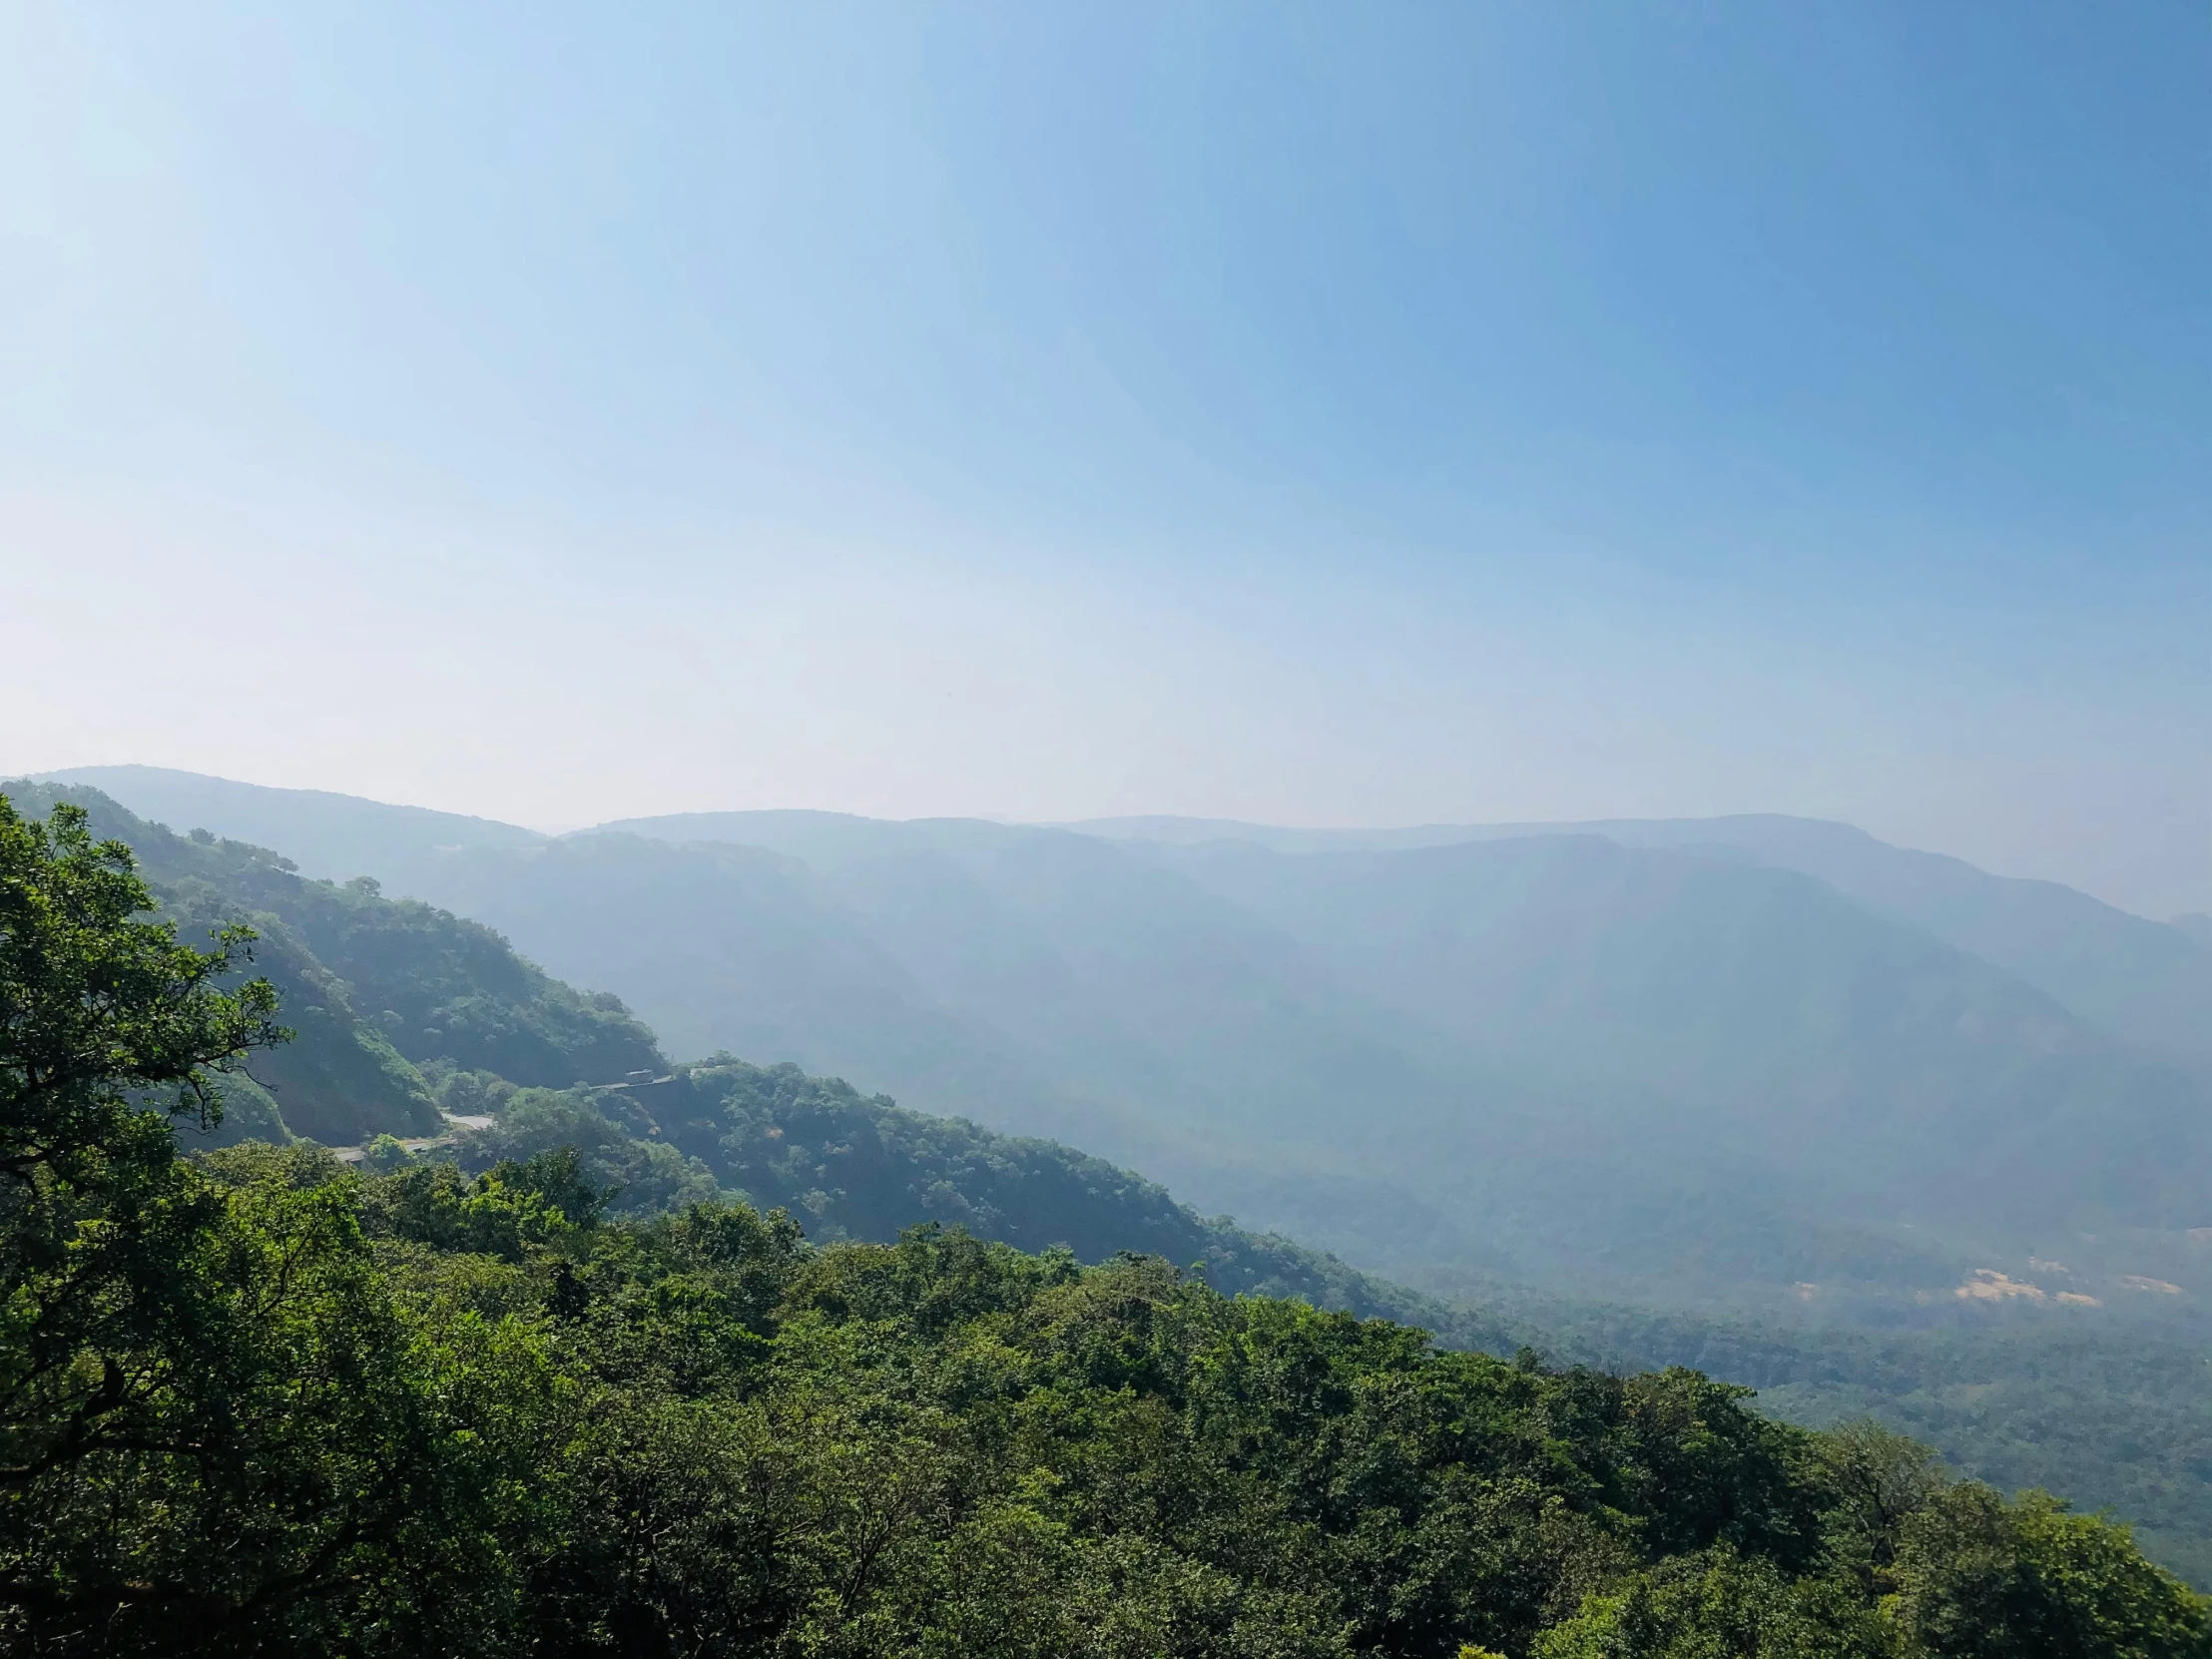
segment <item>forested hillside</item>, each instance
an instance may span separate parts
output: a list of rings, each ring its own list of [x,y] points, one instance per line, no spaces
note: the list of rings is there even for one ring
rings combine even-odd
[[[1095,827],[1121,838],[956,820],[890,824],[819,813],[699,814],[557,839],[373,804],[116,769],[117,786],[258,823],[296,825],[329,856],[368,858],[441,905],[496,925],[559,975],[621,994],[679,1052],[785,1057],[927,1109],[1079,1143],[1169,1180],[1178,1191],[1442,1291],[1474,1271],[1580,1294],[1785,1313],[1812,1288],[1829,1319],[1888,1320],[1996,1272],[2044,1292],[2106,1299],[2144,1278],[2212,1296],[2212,1251],[2188,1246],[2212,1183],[2212,1082],[2194,1052],[2212,961],[2201,941],[2046,883],[2008,881],[1837,826],[1774,818],[1599,825],[1576,836],[1468,828],[1343,832],[1146,821]],[[2039,1285],[2032,1261],[2066,1261],[2073,1283]]]
[[[2042,1288],[2103,1298],[2124,1279],[2152,1277],[2212,1295],[2212,1253],[2185,1248],[2212,1188],[2212,1088],[2194,1063],[2128,1044],[2013,973],[1799,873],[1742,858],[1557,835],[1372,853],[1276,853],[1246,845],[1135,848],[1068,833],[969,824],[873,825],[813,815],[746,815],[638,828],[758,835],[768,846],[592,833],[525,856],[489,849],[456,853],[435,868],[440,901],[495,922],[560,972],[616,988],[682,1050],[784,1055],[930,1109],[1086,1145],[1166,1178],[1180,1191],[1437,1290],[1470,1268],[1580,1294],[1783,1311],[1813,1286],[1834,1318],[1881,1319],[1954,1292],[1983,1268],[2032,1282],[2029,1259],[2061,1259],[2089,1283]]]
[[[1508,1356],[1525,1346],[1560,1364],[1624,1371],[1684,1366],[1759,1388],[1758,1410],[1819,1425],[1871,1415],[1937,1446],[1954,1465],[2009,1490],[2034,1485],[2067,1492],[2138,1522],[2156,1558],[2212,1585],[2212,1337],[2202,1328],[2147,1322],[2121,1307],[2060,1324],[1982,1303],[1958,1303],[1946,1329],[1879,1335],[1723,1320],[1572,1301],[1485,1281],[1452,1302],[1408,1291],[1289,1241],[1200,1217],[1142,1178],[1052,1143],[995,1135],[967,1123],[908,1112],[837,1082],[727,1060],[689,1068],[648,1089],[514,1095],[494,1128],[425,1158],[455,1157],[476,1172],[572,1146],[583,1150],[582,1172],[620,1214],[647,1217],[714,1190],[794,1214],[814,1240],[889,1242],[919,1219],[1032,1249],[1066,1245],[1087,1263],[1140,1249],[1195,1270],[1218,1291],[1296,1296],[1318,1306],[1420,1325],[1442,1345]]]
[[[1509,1333],[1277,1237],[1253,1235],[1224,1220],[1203,1218],[1139,1175],[1053,1142],[992,1133],[964,1120],[927,1116],[857,1092],[841,1080],[810,1077],[790,1063],[764,1068],[723,1055],[646,1084],[561,1093],[521,1092],[506,1100],[493,1127],[459,1138],[453,1156],[476,1170],[572,1147],[582,1150],[586,1177],[608,1191],[616,1208],[646,1215],[667,1209],[704,1175],[719,1191],[761,1208],[789,1210],[815,1241],[890,1242],[917,1223],[954,1227],[1028,1251],[1067,1249],[1088,1264],[1131,1253],[1157,1256],[1198,1274],[1218,1291],[1299,1296],[1322,1306],[1416,1320],[1467,1346],[1497,1346]]]
[[[1198,1271],[1217,1291],[1297,1296],[1318,1306],[1418,1324],[1445,1346],[1509,1355],[1526,1346],[1557,1364],[1630,1371],[1685,1366],[1760,1388],[1759,1410],[1822,1425],[1869,1414],[1938,1446],[1953,1463],[2008,1490],[2034,1485],[2068,1492],[2138,1522],[2158,1559],[2212,1584],[2212,1343],[2201,1326],[2179,1330],[2104,1309],[2089,1323],[2054,1324],[1983,1304],[1959,1304],[1947,1329],[1883,1335],[1729,1321],[1560,1299],[1485,1281],[1454,1302],[1413,1293],[1296,1244],[1197,1216],[1148,1181],[1055,1144],[996,1135],[968,1123],[908,1112],[835,1081],[726,1060],[687,1068],[648,1088],[512,1096],[494,1128],[437,1153],[478,1171],[570,1146],[583,1150],[583,1172],[621,1214],[649,1216],[713,1190],[793,1213],[813,1240],[888,1242],[919,1219],[1034,1250],[1065,1244],[1087,1263],[1138,1249]]]
[[[38,814],[65,800],[86,812],[93,834],[129,843],[164,911],[192,937],[224,922],[251,921],[257,929],[256,967],[277,985],[295,1040],[257,1058],[248,1076],[235,1080],[231,1131],[349,1144],[379,1132],[429,1136],[444,1127],[434,1098],[438,1082],[454,1070],[490,1072],[518,1084],[547,1086],[616,1081],[635,1071],[657,1076],[666,1066],[651,1034],[612,994],[580,994],[520,957],[491,929],[416,900],[385,899],[371,878],[341,884],[305,878],[282,854],[207,832],[184,833],[138,819],[95,791],[20,784],[7,787],[23,812]]]
[[[459,1158],[475,1168],[572,1146],[620,1210],[643,1217],[721,1195],[793,1211],[815,1239],[889,1242],[905,1227],[931,1220],[1030,1250],[1071,1247],[1086,1263],[1139,1251],[1197,1269],[1220,1289],[1301,1296],[1324,1306],[1420,1319],[1465,1341],[1504,1342],[1505,1330],[1351,1269],[1329,1256],[1199,1216],[1143,1177],[1053,1142],[992,1133],[964,1120],[925,1116],[787,1063],[763,1069],[730,1056],[671,1067],[645,1029],[612,996],[580,994],[515,955],[497,933],[417,901],[384,899],[373,880],[307,880],[270,849],[144,823],[91,789],[14,785],[14,798],[33,813],[63,800],[85,812],[90,832],[130,844],[162,908],[192,938],[228,921],[256,925],[255,969],[274,983],[293,1039],[260,1053],[226,1084],[232,1102],[220,1139],[304,1137],[335,1146],[411,1136],[441,1139],[431,1158]],[[490,1129],[452,1136],[445,1113],[496,1119]]]
[[[610,1213],[641,1222],[699,1201],[733,1199],[790,1210],[813,1240],[888,1242],[913,1223],[933,1220],[1032,1250],[1068,1245],[1085,1262],[1132,1250],[1154,1252],[1228,1293],[1261,1291],[1421,1325],[1446,1345],[1508,1355],[1525,1344],[1559,1362],[1628,1370],[1684,1364],[1765,1389],[1760,1408],[1815,1422],[1870,1411],[1936,1442],[1956,1465],[2003,1485],[2046,1484],[2145,1524],[2159,1557],[2212,1583],[2212,1398],[2202,1330],[2161,1335],[2137,1318],[2156,1292],[2092,1312],[2051,1312],[2025,1303],[1947,1300],[1946,1330],[1874,1337],[1571,1302],[1479,1274],[1462,1280],[1451,1302],[1407,1291],[1307,1248],[1197,1215],[1147,1180],[1064,1147],[913,1112],[788,1065],[761,1068],[727,1058],[651,1071],[622,1085],[551,1091],[429,1058],[416,1073],[437,1104],[492,1119],[492,1128],[425,1150],[421,1169],[452,1159],[474,1173],[571,1147]],[[134,830],[160,857],[203,860],[295,897],[276,856],[177,837],[140,826]],[[307,883],[311,897],[376,917],[394,909],[369,893]],[[331,1028],[295,1016],[302,983],[286,980],[285,1018],[305,1030],[293,1050],[328,1040]],[[236,1110],[260,1097],[235,1075],[228,1135],[256,1127]],[[373,1166],[392,1171],[415,1163],[389,1141],[370,1150]],[[282,1047],[251,1062],[266,1077],[288,1057]]]
[[[0,1274],[7,1504],[0,1507],[0,1639],[46,1654],[719,1654],[1112,1656],[1798,1654],[1873,1659],[2201,1659],[2212,1643],[2212,1605],[2142,1559],[2123,1527],[1944,1476],[1923,1448],[1871,1427],[1817,1435],[1757,1416],[1736,1389],[1685,1370],[1625,1378],[1437,1351],[1419,1331],[1265,1297],[1228,1299],[1155,1257],[1097,1266],[922,1229],[895,1244],[811,1246],[788,1215],[710,1199],[655,1221],[616,1221],[573,1149],[498,1164],[474,1180],[441,1163],[360,1179],[315,1150],[249,1144],[183,1158],[165,1119],[220,1117],[224,1076],[282,1039],[274,984],[238,976],[251,937],[234,926],[196,950],[158,920],[123,848],[92,841],[80,812],[28,824],[0,801]],[[693,1097],[804,1114],[790,1078],[723,1067]]]

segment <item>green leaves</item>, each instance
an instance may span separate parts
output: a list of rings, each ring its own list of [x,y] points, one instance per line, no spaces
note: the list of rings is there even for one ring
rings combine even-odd
[[[1792,1581],[1767,1560],[1742,1557],[1725,1548],[1672,1560],[1629,1577],[1612,1590],[1587,1598],[1575,1616],[1537,1637],[1532,1659],[1902,1659],[1897,1632],[1872,1608],[1821,1578]]]
[[[536,1371],[489,1328],[404,1321],[367,1252],[349,1183],[282,1152],[233,1158],[225,1171],[178,1159],[168,1117],[220,1115],[220,1072],[248,1051],[282,1039],[267,981],[234,982],[254,935],[228,928],[205,951],[178,942],[172,924],[145,918],[151,897],[120,844],[92,842],[83,814],[65,804],[37,825],[0,798],[0,1639],[46,1651],[124,1652],[253,1645],[315,1632],[307,1646],[355,1628],[432,1630],[468,1600],[458,1580],[434,1600],[409,1589],[436,1560],[479,1557],[496,1508],[483,1466]],[[495,1386],[464,1386],[488,1366],[500,1374]]]
[[[1948,1489],[1922,1507],[1906,1524],[1897,1566],[1896,1617],[1918,1653],[1964,1659],[2195,1659],[2212,1652],[2212,1605],[2142,1558],[2125,1529],[2095,1516],[2074,1514],[2048,1493],[2030,1492],[2008,1505],[1986,1486],[1970,1483]]]
[[[221,1114],[214,1074],[249,1051],[282,1040],[273,988],[263,979],[224,989],[220,982],[251,955],[252,929],[223,927],[208,951],[181,944],[172,924],[144,919],[153,902],[127,847],[116,841],[94,843],[83,811],[63,803],[44,824],[24,819],[0,796],[0,1172],[20,1182],[85,1179],[116,1157],[145,1159],[151,1150],[130,1134],[128,1118],[146,1098],[207,1123]]]

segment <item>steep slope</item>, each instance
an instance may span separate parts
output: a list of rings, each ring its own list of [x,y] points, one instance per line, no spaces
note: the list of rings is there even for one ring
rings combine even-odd
[[[1462,1347],[1510,1348],[1518,1329],[1358,1272],[1334,1257],[1196,1213],[1138,1174],[1053,1141],[994,1133],[966,1120],[907,1111],[885,1096],[864,1096],[840,1079],[809,1076],[790,1063],[765,1068],[721,1055],[645,1083],[602,1089],[517,1094],[503,1102],[492,1128],[462,1137],[454,1155],[473,1170],[574,1145],[585,1150],[584,1175],[611,1193],[618,1213],[651,1214],[668,1208],[687,1190],[670,1180],[677,1160],[717,1187],[760,1207],[788,1209],[816,1242],[892,1240],[909,1227],[934,1223],[1027,1250],[1067,1249],[1086,1263],[1130,1253],[1155,1255],[1196,1271],[1224,1292],[1296,1296],[1324,1307],[1419,1322]]]
[[[439,901],[494,922],[565,974],[611,985],[694,1054],[714,1047],[787,1058],[1006,1129],[1048,1133],[1156,1172],[1193,1197],[1441,1289],[1470,1265],[1610,1294],[1789,1298],[1811,1283],[1837,1303],[1937,1293],[2068,1231],[2200,1226],[2207,1109],[2200,1079],[2121,1044],[2010,974],[1801,875],[1735,852],[1625,847],[1597,836],[1470,842],[1385,853],[1279,853],[1220,841],[1179,849],[953,820],[898,827],[818,814],[690,818],[644,829],[762,835],[779,850],[601,832],[526,853],[456,853],[436,867]]]
[[[131,845],[156,896],[189,936],[229,920],[247,919],[260,931],[255,969],[268,974],[282,995],[282,1019],[299,1034],[295,1041],[253,1062],[254,1086],[239,1091],[232,1133],[283,1130],[335,1145],[376,1133],[428,1134],[440,1128],[432,1077],[456,1070],[495,1074],[521,1085],[560,1086],[579,1081],[614,1081],[640,1069],[654,1075],[666,1065],[651,1035],[613,996],[580,994],[519,957],[492,930],[417,901],[386,900],[368,879],[341,886],[301,876],[281,854],[201,831],[184,836],[138,819],[95,790],[19,783],[1,786],[25,812],[38,816],[64,798],[86,809],[95,834]]]
[[[615,832],[574,836],[531,854],[459,853],[437,865],[431,897],[501,927],[558,972],[608,985],[649,1016],[679,1052],[729,1050],[784,1057],[1006,1128],[1060,1135],[1183,1178],[1210,1163],[1245,1161],[1263,1140],[1279,1159],[1331,1155],[1348,1090],[1381,1085],[1411,1101],[1439,1088],[1385,1029],[1313,968],[1296,944],[1173,871],[1092,838],[1050,831],[919,825],[910,849],[881,854],[836,825],[837,850],[817,866],[756,847],[655,841]]]
[[[1478,1162],[1460,1140],[1405,1136],[1404,1102],[1349,1090],[1357,1132],[1331,1172],[1271,1190],[1280,1210],[1313,1220],[1309,1239],[1404,1243],[1398,1259],[1454,1264],[1430,1282],[1462,1292],[1459,1308],[1387,1283],[1313,1250],[1198,1215],[1140,1176],[1065,1147],[912,1112],[789,1066],[665,1065],[618,1009],[549,984],[483,928],[370,890],[304,881],[275,853],[162,831],[86,795],[102,830],[137,842],[169,908],[191,927],[251,912],[300,1041],[256,1065],[276,1095],[241,1090],[230,1129],[281,1134],[276,1098],[299,1130],[333,1142],[430,1126],[432,1095],[495,1113],[497,1124],[463,1151],[472,1164],[578,1144],[623,1209],[644,1213],[728,1188],[795,1211],[817,1239],[882,1239],[931,1219],[1032,1249],[1065,1243],[1087,1261],[1132,1248],[1199,1265],[1220,1289],[1279,1293],[1423,1324],[1450,1344],[1617,1365],[1688,1363],[1771,1389],[1770,1408],[1809,1421],[1869,1411],[1928,1435],[1962,1467],[2008,1485],[2042,1479],[2151,1525],[2153,1552],[2204,1579],[2212,1566],[2212,1488],[2203,1472],[2202,1340],[2146,1316],[2194,1311],[2212,1290],[2212,1243],[2174,1234],[2131,1263],[1999,1259],[1809,1215],[1799,1189],[1700,1134],[1653,1138],[1594,1123],[1571,1091],[1541,1110],[1495,1105],[1478,1126],[1493,1154]],[[1746,1007],[1785,1056],[1833,1039],[1861,1058],[1883,997],[1806,995],[1807,980],[1728,991],[1671,976],[1728,962],[1669,930],[1707,927],[1765,961],[1838,935],[1815,885],[1786,880],[1701,894],[1711,870],[1589,847],[1536,842],[1490,848],[1498,869],[1456,846],[1360,875],[1295,859],[1287,890],[1193,903],[1190,871],[1100,864],[1096,850],[1013,830],[886,852],[880,828],[861,830],[820,868],[737,847],[658,848],[616,836],[562,850],[634,860],[633,879],[677,870],[662,913],[615,885],[603,921],[641,951],[683,914],[684,881],[727,863],[785,904],[784,928],[845,927],[804,973],[763,973],[760,989],[831,993],[860,973],[846,951],[874,951],[874,980],[926,1011],[938,997],[1027,1009],[1033,1023],[1109,988],[1154,1022],[1190,1001],[1200,1032],[1220,1011],[1207,982],[1265,1000],[1316,969],[1302,934],[1343,940],[1335,903],[1372,931],[1338,964],[1346,982],[1373,970],[1377,995],[1433,1000],[1438,1031],[1470,1019],[1518,1065],[1562,1064],[1555,1046],[1596,1008],[1653,1073],[1726,1099],[1683,1012]],[[1926,1331],[1880,1338],[1669,1316],[1512,1290],[1465,1268],[1499,1214],[1527,1230],[1532,1261],[1552,1237],[1663,1265],[1671,1293],[1851,1267],[1874,1280],[1936,1288]],[[1502,1011],[1462,995],[1518,930],[1546,949],[1567,935],[1581,966],[1542,956]],[[1906,957],[1881,929],[1841,954],[1871,954],[1874,993],[1947,976],[1943,957]],[[2051,1291],[2013,1302],[1953,1298],[1945,1288],[1979,1265]],[[2050,1014],[1999,974],[1969,1007],[1995,1023]],[[490,1074],[491,1061],[546,1082],[651,1070],[623,1087],[523,1091]],[[1419,1161],[1487,1179],[1481,1206],[1447,1200]],[[537,894],[548,915],[595,884],[569,875]],[[2055,1307],[2058,1289],[2101,1296],[2104,1308]],[[1530,923],[1564,902],[1582,926]],[[1723,1029],[1712,1051],[1765,1052]],[[1802,1315],[1834,1317],[1827,1285]],[[1598,1103],[1634,1110],[1610,1084]]]
[[[1170,1175],[1184,1190],[1432,1283],[1447,1261],[1641,1292],[1670,1284],[1879,1285],[1947,1290],[1985,1255],[2081,1226],[2200,1226],[2206,1107],[2201,1079],[2122,1045],[2016,977],[1793,872],[1727,850],[1626,848],[1602,837],[1535,837],[1373,853],[1274,854],[1246,844],[1082,846],[1080,837],[952,822],[896,827],[805,814],[678,820],[669,830],[761,835],[809,861],[814,901],[905,973],[913,991],[1024,1054],[1032,1072],[1156,1127],[1154,1146],[1082,1137]],[[830,1043],[817,1063],[852,1070]]]
[[[647,1015],[677,1053],[697,1055],[723,1050],[770,1055],[881,1084],[896,1081],[917,1101],[982,1114],[1050,1113],[1056,1087],[1009,1038],[942,1005],[804,864],[758,848],[706,844],[670,846],[618,832],[570,837],[526,856],[466,852],[442,861],[425,882],[439,901],[501,927],[556,972],[610,986]]]

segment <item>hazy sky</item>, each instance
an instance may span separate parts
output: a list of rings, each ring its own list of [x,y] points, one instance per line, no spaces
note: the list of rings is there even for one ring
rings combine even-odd
[[[0,4],[0,772],[133,760],[474,812],[550,828],[660,811],[767,805],[1047,819],[1162,811],[1335,825],[1780,810],[1840,818],[2008,872],[2056,876],[2157,916],[2212,901],[2212,10],[2172,4],[869,7]]]

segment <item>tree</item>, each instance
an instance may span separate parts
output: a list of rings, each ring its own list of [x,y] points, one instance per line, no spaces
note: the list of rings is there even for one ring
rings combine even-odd
[[[1740,1558],[1726,1548],[1671,1559],[1604,1594],[1587,1598],[1578,1615],[1539,1636],[1532,1650],[1535,1659],[1894,1659],[1894,1637],[1880,1616],[1839,1584],[1817,1580],[1790,1582],[1768,1561]]]
[[[1912,1651],[1951,1659],[2203,1659],[2212,1654],[2212,1604],[2140,1555],[2127,1528],[2096,1516],[2071,1513],[2060,1499],[2032,1491],[2009,1505],[1985,1485],[1964,1482],[1925,1505],[1907,1522],[1897,1562],[1900,1621],[1912,1640]]]
[[[262,978],[225,990],[221,982],[250,957],[254,931],[240,924],[219,930],[209,951],[182,944],[172,923],[142,918],[154,905],[129,848],[119,841],[92,842],[84,811],[61,803],[45,823],[25,819],[0,795],[0,1169],[20,1190],[50,1179],[86,1187],[135,1169],[159,1170],[173,1158],[150,1102],[211,1127],[222,1114],[216,1075],[254,1049],[272,1046],[288,1035],[276,1022],[276,991]]]
[[[211,1217],[208,1196],[181,1179],[167,1118],[182,1115],[212,1126],[222,1111],[216,1076],[250,1050],[280,1041],[274,992],[264,979],[221,988],[250,952],[252,931],[233,926],[204,951],[178,942],[172,924],[140,918],[153,904],[121,842],[92,842],[81,809],[58,805],[46,824],[25,820],[0,796],[0,1489],[11,1494],[104,1448],[144,1438],[143,1408],[157,1378],[176,1357],[162,1352],[193,1324],[190,1245]]]
[[[1867,1418],[1840,1424],[1817,1442],[1819,1467],[1833,1500],[1823,1520],[1830,1567],[1850,1573],[1869,1597],[1888,1595],[1896,1590],[1894,1569],[1904,1533],[1911,1519],[1943,1494],[1947,1480],[1932,1449]]]
[[[254,935],[235,926],[196,949],[157,919],[126,847],[92,841],[80,811],[60,805],[45,824],[25,820],[0,796],[0,1647],[63,1654],[360,1647],[347,1630],[382,1629],[395,1643],[451,1623],[501,1584],[486,1501],[509,1445],[496,1426],[541,1393],[542,1363],[512,1336],[459,1327],[460,1342],[400,1321],[362,1241],[348,1185],[231,1184],[175,1150],[171,1119],[218,1120],[223,1071],[284,1036],[266,980],[239,981]]]

